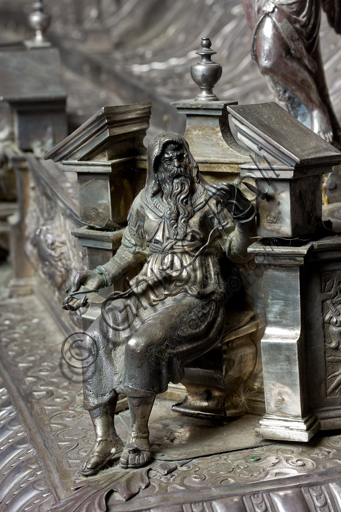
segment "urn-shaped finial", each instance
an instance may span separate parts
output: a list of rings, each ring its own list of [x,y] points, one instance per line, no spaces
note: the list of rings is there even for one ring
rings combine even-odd
[[[213,88],[222,76],[222,69],[221,65],[216,63],[211,60],[212,55],[217,53],[210,48],[212,44],[210,38],[202,38],[201,43],[201,49],[196,52],[197,54],[201,56],[201,61],[191,67],[191,75],[193,80],[200,87],[200,92],[195,99],[197,101],[216,101],[218,100],[217,96],[213,93]]]
[[[45,35],[46,31],[50,25],[51,21],[51,16],[44,12],[43,1],[39,0],[34,3],[33,7],[34,11],[28,16],[30,25],[35,31],[35,35],[34,39],[30,41],[32,46],[46,45],[48,41]]]

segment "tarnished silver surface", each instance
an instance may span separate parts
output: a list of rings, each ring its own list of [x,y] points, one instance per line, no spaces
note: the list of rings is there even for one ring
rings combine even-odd
[[[283,496],[286,495],[291,501],[288,506],[298,509],[298,507],[307,505],[311,507],[315,507],[314,503],[323,506],[326,502],[328,506],[329,504],[331,511],[335,505],[335,500],[337,500],[337,491],[335,492],[335,484],[331,484],[330,486],[323,487],[318,487],[314,489],[310,488],[306,488],[299,492],[303,500],[303,504],[297,497],[295,490],[291,489],[292,490],[277,493],[273,491],[270,493],[250,496],[246,496],[240,500],[240,497],[230,501],[226,496],[230,492],[223,489],[221,494],[223,497],[218,503],[214,503],[214,497],[215,499],[220,492],[214,491],[215,497],[211,493],[209,501],[205,501],[205,494],[206,490],[203,490],[201,497],[201,502],[195,505],[195,493],[192,494],[186,493],[186,499],[193,500],[193,504],[179,505],[180,509],[186,510],[186,506],[190,510],[194,510],[197,508],[207,509],[221,507],[238,506],[242,507],[244,506],[251,510],[266,506],[270,510],[274,508],[284,507],[284,500]],[[148,487],[148,480],[147,482],[148,473],[144,469],[141,473],[136,472],[137,475],[134,481],[133,488],[138,490],[142,487]],[[322,415],[324,415],[324,420],[329,424],[333,413],[335,417],[336,408],[322,411],[320,418],[322,422]],[[154,505],[163,506],[170,506],[169,503],[165,505],[166,500],[163,496],[159,502],[149,503],[155,509]],[[184,503],[184,497],[172,496],[173,507],[176,507],[176,501]],[[75,497],[75,505],[78,509],[83,506],[84,502],[82,503],[77,494]],[[159,471],[159,467],[155,470],[158,475],[162,474],[162,471],[172,472],[170,467]],[[325,328],[329,335],[330,333],[330,325],[329,320],[325,322]],[[327,273],[334,269],[326,269],[327,283],[330,281],[330,274]],[[289,261],[288,254],[284,254],[282,263]],[[103,486],[97,494],[101,500]],[[122,491],[123,495],[127,497],[130,493],[126,494],[126,486]],[[129,487],[130,475],[126,475],[126,479]],[[294,257],[303,260],[300,255],[295,254]],[[83,497],[85,493],[86,498],[88,498],[87,490],[83,491]],[[320,475],[316,475],[316,481],[321,480]],[[107,486],[109,490],[112,486],[110,480]],[[210,492],[212,493],[211,489],[207,489],[206,498]],[[279,483],[279,486],[285,487],[285,483]],[[335,476],[330,472],[330,479]],[[138,509],[139,505],[138,504],[134,507]],[[303,480],[300,486],[304,486]],[[313,398],[316,399],[316,393]],[[336,394],[339,392],[335,389]],[[329,290],[325,290],[326,294]],[[230,493],[234,493],[232,489]],[[106,496],[106,492],[104,492],[104,496]],[[91,502],[92,497],[89,503],[95,503]],[[138,481],[136,485],[136,478]],[[148,501],[144,503],[147,505]],[[309,359],[309,354],[307,354],[307,355]],[[333,372],[331,372],[330,378]],[[251,462],[257,462],[256,460]],[[329,414],[330,411],[332,414]],[[330,299],[326,299],[326,301]]]
[[[32,395],[32,401],[36,404],[32,408],[33,415],[39,414],[39,401],[47,416],[52,415],[50,421],[42,428],[56,433],[56,439],[51,438],[52,445],[58,444],[66,449],[69,473],[65,478],[76,478],[77,462],[87,448],[88,436],[93,437],[91,425],[87,412],[82,408],[81,385],[81,374],[79,370],[74,372],[67,365],[62,358],[60,350],[64,338],[62,332],[56,329],[47,312],[33,295],[1,302],[1,326],[4,360],[12,359],[19,367],[19,373],[14,376],[16,382],[28,381],[23,390],[24,396]],[[160,406],[156,406],[151,418],[151,440],[159,460],[174,460],[211,454],[220,452],[222,440],[227,451],[260,445],[268,442],[255,437],[254,430],[258,417],[253,415],[230,421],[225,424],[184,417],[171,411],[172,402],[160,399]],[[129,423],[129,414],[127,410],[119,415],[118,429],[123,439],[127,439]],[[23,348],[20,343],[21,332],[25,334],[27,340]],[[32,370],[37,360],[41,360],[43,367]],[[74,433],[76,425],[84,435]],[[36,315],[32,322],[32,311],[36,311]],[[19,340],[16,344],[12,343],[15,338]],[[66,427],[72,437],[67,436]],[[38,326],[44,326],[39,333]],[[241,427],[245,433],[240,436]],[[60,428],[64,433],[59,435]],[[15,328],[19,320],[20,326]],[[59,458],[65,456],[60,453]],[[230,437],[225,439],[229,432]]]
[[[1,101],[5,101],[14,103],[21,102],[65,101],[66,95],[60,68],[60,58],[58,50],[54,48],[6,51],[0,47],[0,59],[2,68],[7,71],[0,83],[0,87]],[[20,80],[22,76],[26,77],[25,81]]]
[[[336,349],[339,345],[339,292],[338,271],[340,259],[340,237],[317,238],[327,234],[322,225],[321,175],[339,161],[341,153],[274,104],[227,106],[233,133],[242,146],[254,151],[253,165],[245,164],[241,166],[242,180],[252,180],[259,210],[257,234],[265,238],[249,247],[249,252],[255,255],[255,261],[264,267],[263,286],[266,316],[266,325],[261,344],[266,413],[256,430],[258,434],[270,439],[308,441],[319,429],[340,428],[339,373]],[[315,377],[316,386],[312,383],[311,374]],[[309,305],[313,296],[314,306]]]
[[[331,236],[316,241],[291,247],[283,243],[276,246],[262,243],[254,244],[251,250],[255,255],[256,261],[265,266],[264,281],[264,290],[267,314],[267,324],[262,342],[262,354],[266,407],[267,413],[260,422],[258,432],[268,438],[294,440],[308,440],[319,429],[340,429],[340,385],[338,352],[340,329],[338,324],[340,287],[338,278],[341,255],[341,240],[339,236]],[[309,297],[314,297],[314,304],[309,306]]]
[[[335,203],[323,206],[323,212],[322,210],[324,224],[328,226],[336,233],[341,233],[341,205],[340,201]]]
[[[1,160],[0,169],[0,201],[3,201],[8,204],[9,208],[15,202],[16,198],[16,187],[15,172],[10,158],[8,154],[7,148],[13,145],[13,143],[9,141],[5,141],[0,143],[0,162]]]
[[[27,157],[30,170],[29,197],[25,198],[29,204],[25,222],[24,237],[21,241],[24,245],[25,252],[38,277],[39,284],[36,284],[37,293],[41,296],[61,329],[65,332],[72,332],[76,326],[80,327],[80,316],[75,314],[70,315],[62,311],[58,305],[74,273],[79,266],[85,268],[88,264],[86,253],[73,237],[67,237],[67,232],[79,227],[78,210],[77,184],[73,175],[63,174],[60,165],[50,162],[42,166],[40,160],[33,157]]]
[[[253,152],[253,164],[241,164],[241,175],[243,180],[250,180],[256,185],[257,203],[259,211],[257,233],[263,237],[300,237],[316,235],[321,228],[322,206],[321,193],[323,173],[330,172],[335,164],[341,160],[341,153],[291,116],[275,103],[266,104],[227,106],[232,132],[239,143]]]
[[[176,108],[178,113],[186,116],[186,125],[184,135],[199,166],[200,170],[208,181],[218,184],[223,179],[229,182],[234,180],[240,171],[239,165],[246,163],[251,162],[250,151],[246,152],[236,142],[231,132],[228,120],[227,106],[235,105],[237,102],[206,101],[208,102],[193,100],[183,100],[172,103],[172,106]],[[213,145],[215,149],[212,151]]]
[[[337,1],[324,1],[298,0],[295,4],[272,0],[255,1],[251,0],[244,0],[243,4],[248,24],[253,32],[251,50],[252,57],[267,80],[269,87],[278,101],[294,116],[328,142],[332,142],[338,146],[341,141],[341,133],[340,124],[331,105],[321,57],[319,42],[319,32],[322,7],[327,14],[328,21],[339,35],[341,32],[340,9]]]
[[[264,277],[264,288],[266,300],[267,325],[262,342],[262,351],[263,373],[265,385],[266,415],[261,419],[259,432],[265,437],[299,441],[307,441],[315,434],[319,427],[317,418],[310,413],[305,397],[308,390],[305,389],[306,375],[306,369],[303,358],[304,340],[302,333],[301,314],[300,271],[299,267],[278,267],[274,270],[266,270]]]
[[[16,186],[18,201],[18,207],[16,212],[7,219],[10,227],[10,248],[14,278],[9,285],[9,293],[14,295],[17,294],[28,294],[32,292],[32,278],[34,270],[25,253],[25,241],[26,219],[29,206],[29,200],[30,180],[27,161],[24,155],[20,152],[15,144],[13,144],[7,148],[7,157],[12,163],[16,178]],[[25,284],[20,281],[24,280]]]
[[[139,104],[111,107],[104,107],[95,114],[75,131],[45,155],[45,159],[52,159],[56,162],[62,162],[64,171],[77,173],[78,181],[79,213],[80,221],[89,226],[99,229],[116,229],[127,221],[127,215],[134,198],[143,186],[144,171],[139,177],[140,167],[139,163],[145,155],[145,148],[143,142],[148,127],[151,110],[151,103],[147,102]]]
[[[8,102],[13,113],[13,123],[15,127],[13,138],[18,147],[24,151],[32,151],[36,154],[43,154],[67,135],[67,126],[65,109],[66,97],[60,66],[60,58],[59,51],[53,47],[30,49],[15,47],[9,51],[7,46],[0,46],[0,61],[3,74],[0,84],[0,100]],[[21,79],[25,75],[25,80]]]
[[[142,269],[129,283],[129,287],[125,293],[116,292],[103,302],[101,314],[85,332],[84,343],[89,355],[90,346],[96,346],[97,356],[88,364],[86,357],[83,364],[84,388],[84,407],[89,411],[96,433],[96,442],[80,470],[84,477],[95,474],[124,447],[114,427],[114,414],[118,393],[127,394],[131,418],[131,431],[120,460],[121,466],[125,468],[143,467],[150,459],[148,420],[155,396],[166,391],[169,382],[179,383],[184,375],[184,367],[207,352],[221,341],[226,332],[226,308],[233,309],[228,303],[227,288],[222,276],[221,261],[225,252],[230,262],[247,261],[246,248],[254,231],[254,207],[235,185],[221,184],[220,187],[206,184],[202,179],[197,165],[184,138],[178,134],[166,133],[156,137],[149,143],[147,153],[147,175],[145,187],[135,198],[128,215],[128,225],[123,234],[121,245],[113,257],[105,264],[77,274],[62,307],[74,311],[90,302],[91,292],[113,285],[126,273],[144,262]],[[255,365],[256,349],[251,340],[242,340],[244,331],[232,341],[250,341],[253,351],[250,366],[242,377],[243,369],[238,363],[234,374],[231,355],[231,372],[227,372],[223,386],[229,395],[247,381]],[[100,142],[109,154],[115,151],[115,142],[105,139]],[[253,315],[234,327],[231,313],[231,331],[244,327]],[[69,138],[46,157],[57,155],[68,143]],[[219,412],[224,417],[224,394]],[[216,245],[212,245],[211,236],[216,231]],[[82,145],[80,150],[86,153],[87,147]],[[95,186],[96,180],[92,178],[91,187]],[[89,130],[94,129],[90,121]],[[71,138],[76,139],[77,131]]]
[[[327,397],[340,397],[341,393],[341,376],[339,351],[341,340],[341,323],[338,317],[340,316],[341,293],[340,287],[341,277],[341,269],[340,271],[337,264],[334,269],[325,269],[321,276],[322,284],[322,304],[323,324],[325,347],[326,386],[326,393]]]
[[[28,434],[17,411],[14,406],[2,379],[0,379],[0,405],[1,409],[0,418],[0,505],[1,511],[10,510],[16,511],[23,510],[33,512],[47,512],[56,501],[55,497],[48,484],[45,473],[37,452],[33,446]]]
[[[222,66],[212,61],[212,56],[217,53],[211,48],[212,43],[209,38],[202,38],[201,43],[201,49],[196,52],[201,58],[197,63],[191,66],[191,76],[195,83],[199,86],[200,92],[196,97],[195,101],[203,102],[212,101],[218,101],[218,97],[213,92],[213,88],[222,76]]]
[[[151,423],[152,436],[163,454],[146,469],[123,471],[116,464],[102,472],[102,476],[79,480],[76,468],[89,440],[93,435],[88,416],[81,406],[80,385],[75,376],[65,386],[65,376],[60,373],[60,343],[62,336],[37,300],[32,297],[0,302],[1,356],[6,365],[6,374],[11,367],[11,380],[20,393],[14,397],[19,412],[28,403],[33,419],[37,422],[38,430],[31,429],[33,447],[37,450],[46,467],[45,453],[39,441],[41,435],[48,453],[53,453],[66,487],[69,501],[58,494],[62,501],[56,509],[65,512],[85,512],[87,506],[96,511],[96,499],[103,498],[103,511],[171,510],[177,512],[204,510],[237,510],[242,512],[259,511],[259,504],[265,503],[271,512],[278,511],[314,510],[311,503],[328,503],[331,512],[340,510],[336,504],[340,498],[339,470],[341,463],[341,443],[339,434],[314,437],[309,443],[299,444],[265,442],[263,446],[256,445],[251,433],[257,417],[247,415],[242,419],[224,425],[181,417],[170,411],[171,401],[162,401],[156,406]],[[13,422],[15,411],[10,401],[1,416],[3,434],[7,433],[2,442],[6,454],[16,445],[18,449],[24,449],[25,458],[12,467],[20,493],[6,498],[13,512],[23,512],[21,497],[30,503],[43,497],[28,510],[40,512],[49,509],[53,503],[51,491],[34,483],[43,478],[38,469],[29,466],[30,473],[21,472],[26,466],[26,451],[32,449],[21,439],[22,426]],[[123,437],[127,434],[127,413],[119,413],[120,432]],[[8,270],[2,266],[0,276],[8,278]],[[86,486],[71,493],[72,484]],[[15,460],[7,459],[5,468],[10,468]],[[7,442],[14,435],[18,440],[15,445]],[[252,436],[240,434],[240,425]],[[217,455],[210,452],[211,445],[220,451]],[[3,399],[8,396],[3,388],[1,395]],[[36,480],[28,480],[37,471]],[[6,290],[1,286],[1,297]],[[28,418],[22,414],[25,424]]]
[[[264,159],[259,161],[261,170],[268,161],[270,164],[295,167],[318,166],[324,165],[327,161],[330,165],[337,164],[340,160],[340,151],[335,148],[297,121],[278,105],[272,102],[257,104],[228,106],[227,110],[232,116],[231,122],[235,127],[236,140],[239,141]]]
[[[35,47],[44,47],[52,45],[48,40],[45,34],[46,30],[49,28],[51,21],[51,16],[44,12],[43,1],[41,0],[37,0],[33,5],[33,12],[29,16],[29,22],[31,26],[35,31],[35,36],[30,40],[25,41],[26,46],[30,48]]]
[[[189,73],[189,63],[196,63],[195,49],[201,37],[210,37],[219,56],[219,62],[224,70],[222,77],[216,88],[217,97],[227,100],[237,100],[241,103],[272,101],[273,97],[257,67],[251,60],[250,49],[252,35],[239,0],[214,0],[209,3],[202,0],[182,0],[162,2],[158,0],[135,0],[111,2],[102,0],[101,5],[103,23],[110,33],[113,49],[95,55],[81,45],[86,39],[85,27],[97,22],[98,8],[94,0],[62,0],[57,3],[52,0],[45,0],[45,10],[53,15],[53,23],[49,31],[55,41],[64,47],[63,58],[71,70],[94,83],[107,93],[115,92],[121,98],[121,102],[145,101],[151,99],[151,90],[155,100],[152,122],[158,129],[179,131],[184,127],[179,125],[168,103],[183,98],[194,98],[198,89],[191,81]],[[320,35],[323,61],[330,95],[337,117],[341,116],[341,98],[338,65],[341,49],[341,38],[334,33],[323,14]],[[27,17],[23,12],[23,0],[2,0],[0,8],[2,12],[1,22],[13,31],[18,30],[16,40],[24,27]],[[80,90],[83,100],[78,109],[89,112],[81,122],[100,108],[87,83],[83,87],[80,83]],[[89,97],[96,102],[96,107],[89,111]],[[73,89],[73,83],[67,80],[67,84]],[[72,117],[77,118],[76,110]],[[26,10],[31,11],[31,4]]]
[[[219,419],[234,418],[249,413],[261,414],[265,412],[261,381],[262,377],[259,370],[260,354],[260,337],[263,329],[259,317],[256,321],[256,311],[246,309],[241,313],[232,309],[228,314],[228,323],[231,331],[222,338],[221,343],[200,358],[187,365],[182,383],[186,386],[187,395],[181,402],[174,405],[172,410],[195,417],[206,419]],[[235,277],[231,277],[232,286],[236,281]]]
[[[17,204],[13,202],[7,203],[9,202],[0,202],[0,257],[5,256],[9,248],[9,231],[10,231],[7,219],[9,215],[13,215],[17,210]]]

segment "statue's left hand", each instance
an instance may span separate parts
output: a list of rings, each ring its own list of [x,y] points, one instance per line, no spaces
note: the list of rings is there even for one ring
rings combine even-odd
[[[241,222],[246,222],[253,219],[255,215],[255,207],[236,185],[222,182],[218,185],[212,184],[206,185],[209,191],[215,199],[220,200],[225,208],[227,208],[234,220]]]
[[[89,293],[99,289],[103,287],[103,277],[99,274],[97,272],[88,270],[89,271],[82,271],[77,273],[71,286],[67,291],[67,296],[63,302],[62,308],[67,310],[74,311],[78,310],[79,308],[87,305],[87,292]],[[79,294],[72,295],[79,290]],[[82,287],[84,289],[79,289]]]

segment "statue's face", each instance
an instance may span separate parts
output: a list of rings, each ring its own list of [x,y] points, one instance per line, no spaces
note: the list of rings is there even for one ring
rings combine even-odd
[[[160,161],[157,172],[157,179],[162,191],[164,201],[168,204],[166,216],[169,220],[170,226],[176,239],[182,239],[185,235],[187,227],[188,221],[193,215],[192,199],[193,189],[193,184],[192,167],[190,164],[189,156],[185,148],[180,144],[170,142],[164,147],[160,157]]]
[[[187,153],[182,146],[178,144],[174,144],[170,143],[165,148],[161,156],[160,162],[161,166],[165,172],[169,173],[173,179],[179,176],[185,175],[189,175],[189,170]]]

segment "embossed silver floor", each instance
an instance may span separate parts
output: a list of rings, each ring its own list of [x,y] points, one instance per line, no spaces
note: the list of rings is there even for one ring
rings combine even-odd
[[[54,501],[60,503],[55,510],[82,512],[95,496],[102,496],[108,510],[143,510],[132,506],[150,498],[164,495],[177,497],[179,493],[196,491],[199,498],[206,489],[231,487],[231,492],[240,486],[283,479],[289,477],[295,482],[298,476],[307,474],[319,476],[323,470],[341,469],[341,432],[319,434],[308,444],[270,442],[255,437],[254,432],[258,417],[250,415],[221,424],[182,416],[171,411],[172,401],[159,399],[152,414],[150,425],[155,459],[147,468],[129,471],[121,469],[115,461],[97,476],[85,479],[80,477],[77,471],[80,461],[94,441],[94,434],[88,413],[83,410],[80,375],[72,372],[63,361],[61,355],[62,335],[43,306],[35,296],[10,299],[5,298],[4,281],[9,278],[8,266],[0,266],[0,343],[1,371],[4,384],[0,386],[0,510],[46,511]],[[128,411],[123,411],[117,415],[117,428],[123,439],[127,437]],[[19,502],[18,492],[28,500],[29,506],[16,505],[15,499]],[[13,467],[16,471],[16,480],[11,483],[13,490],[7,486]],[[80,488],[72,494],[74,484]],[[8,392],[14,405],[9,401]]]

